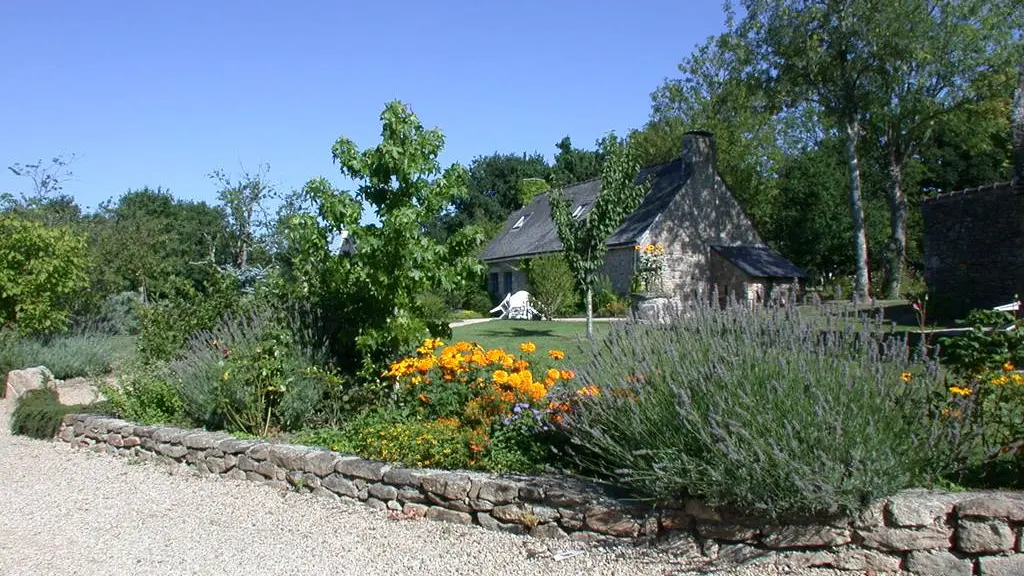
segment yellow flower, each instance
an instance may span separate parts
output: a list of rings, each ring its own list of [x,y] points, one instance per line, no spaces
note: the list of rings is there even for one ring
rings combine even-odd
[[[971,389],[957,386],[953,386],[948,389],[951,394],[962,396],[969,396],[973,393]]]
[[[1014,364],[1010,362],[1005,362],[1002,367],[1003,371],[1008,372],[1013,371],[1015,368]]]
[[[560,370],[560,379],[565,380],[569,380],[575,378],[575,372],[571,370]]]
[[[548,380],[556,381],[560,379],[560,370],[552,368],[547,371],[546,376]]]
[[[1009,378],[1005,375],[999,375],[999,376],[991,379],[990,382],[992,385],[999,386],[1005,385],[1009,382]]]
[[[1024,383],[1024,376],[1019,373],[1015,372],[1016,373],[1010,374],[1010,378],[1013,383],[1019,385]]]
[[[509,373],[504,370],[496,370],[493,374],[493,379],[495,383],[500,384],[504,384],[509,382]]]
[[[229,371],[225,371],[222,375],[221,377],[221,381],[227,381],[229,377]]]
[[[548,356],[555,360],[563,360],[565,356],[564,352],[560,350],[548,350]]]
[[[532,353],[536,351],[536,345],[532,342],[527,341],[520,345],[520,350],[525,353]]]
[[[595,385],[590,385],[579,389],[577,392],[578,395],[585,397],[592,397],[600,395],[600,391]]]
[[[909,383],[913,378],[913,377],[912,373],[908,371],[904,371],[901,375],[901,380],[906,383]]]

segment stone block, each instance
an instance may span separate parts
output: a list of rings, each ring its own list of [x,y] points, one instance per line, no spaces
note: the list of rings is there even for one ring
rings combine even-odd
[[[722,517],[720,512],[707,506],[700,500],[692,498],[687,498],[684,503],[684,512],[689,516],[699,521],[710,522],[722,522]]]
[[[383,501],[372,497],[368,497],[365,501],[366,505],[376,510],[383,511],[387,510],[387,504]]]
[[[696,524],[697,532],[701,538],[705,538],[729,542],[740,542],[749,541],[757,538],[759,531],[755,528],[748,527],[734,524],[709,522],[704,522],[698,521]]]
[[[888,528],[884,527],[872,529],[856,530],[857,534],[862,538],[864,547],[899,552],[936,549],[946,550],[950,548],[952,537],[952,530],[942,526],[920,529],[900,528]]]
[[[1007,520],[1013,522],[1024,522],[1024,499],[1015,498],[1005,495],[992,494],[975,497],[960,502],[956,507],[957,515],[962,518],[972,517]]]
[[[1021,576],[1024,572],[1024,555],[1019,554],[1010,556],[994,556],[982,557],[978,559],[978,574],[981,576]]]
[[[321,485],[325,488],[341,496],[346,496],[352,498],[356,498],[358,493],[357,489],[353,483],[339,474],[334,473],[324,477],[321,481]]]
[[[416,518],[421,518],[425,516],[430,507],[422,504],[412,502],[403,504],[402,511],[405,515]]]
[[[771,526],[763,530],[761,540],[764,545],[769,548],[821,548],[846,545],[851,542],[851,531],[846,528],[838,528],[827,526],[805,525]]]
[[[424,490],[430,493],[441,496],[450,500],[456,500],[468,497],[469,492],[472,486],[472,482],[469,476],[463,474],[447,473],[433,474],[422,477],[421,484]]]
[[[271,446],[268,457],[268,461],[288,471],[303,471],[306,456],[310,451],[308,447],[286,444],[275,444]]]
[[[243,454],[238,456],[236,465],[238,469],[248,472],[249,471],[255,471],[256,467],[259,463],[258,461],[254,460],[247,455]]]
[[[157,445],[156,450],[158,453],[176,459],[184,457],[189,450],[183,446],[176,444],[171,444],[163,443]]]
[[[530,530],[530,535],[537,538],[556,539],[567,539],[569,535],[556,524],[552,523],[548,523],[535,526]]]
[[[519,499],[530,502],[542,502],[546,496],[544,486],[525,484],[520,486],[518,495]]]
[[[934,550],[922,551],[918,550],[909,553],[904,564],[904,570],[918,576],[971,576],[973,572],[973,561],[968,558],[960,558],[945,550]]]
[[[964,552],[972,554],[995,553],[1008,552],[1013,550],[1016,538],[1015,533],[1007,523],[1001,520],[961,519],[956,532],[957,548]]]
[[[141,439],[136,436],[126,436],[128,437],[123,437],[122,441],[122,445],[127,448],[138,446],[141,444]]]
[[[340,458],[338,454],[330,451],[320,450],[309,452],[305,457],[303,464],[303,470],[321,477],[327,476],[331,474],[335,471],[335,465]]]
[[[495,504],[491,502],[486,500],[474,499],[470,499],[469,502],[470,507],[475,511],[479,511],[488,512],[494,508]]]
[[[504,504],[512,502],[516,499],[519,493],[519,485],[513,482],[493,479],[484,479],[479,482],[479,489],[477,498],[491,502],[495,504]]]
[[[516,503],[496,506],[490,511],[490,515],[500,521],[527,525],[532,526],[537,524],[541,521],[533,512],[533,506],[523,503]]]
[[[7,372],[5,382],[5,392],[4,397],[13,407],[16,400],[25,393],[31,390],[54,386],[55,379],[51,371],[44,366],[38,366],[21,370],[11,370]]]
[[[451,523],[468,525],[473,523],[473,517],[468,513],[456,511],[434,506],[426,510],[425,517],[431,520],[437,520]]]
[[[517,534],[526,534],[528,529],[524,525],[513,523],[504,523],[497,520],[490,515],[484,512],[477,512],[476,517],[479,524],[486,529],[507,532]]]
[[[405,468],[390,468],[384,472],[383,481],[394,486],[403,486],[417,488],[421,487],[421,478],[427,474],[413,469]]]
[[[271,446],[269,443],[260,441],[254,441],[245,452],[247,456],[254,460],[267,460],[269,457]],[[229,452],[223,446],[219,446],[220,449]]]
[[[682,510],[663,510],[660,515],[659,523],[662,530],[669,531],[689,531],[693,527],[694,519]]]
[[[210,432],[200,432],[186,436],[181,440],[182,444],[188,448],[200,450],[207,450],[215,447],[220,441],[232,438],[229,434]]]
[[[391,468],[390,464],[383,462],[366,460],[361,458],[342,458],[335,464],[335,470],[344,475],[377,482],[381,481],[385,472]]]
[[[58,435],[59,439],[64,442],[70,442],[74,437],[74,429],[71,425],[63,428]]]
[[[378,483],[368,486],[368,492],[369,496],[385,501],[397,499],[398,495],[398,491],[395,487],[385,484]]]
[[[573,491],[557,488],[547,488],[542,502],[549,506],[558,507],[572,507],[584,505],[590,502],[590,498],[585,494]]]
[[[257,463],[254,471],[269,479],[280,481],[285,481],[285,470],[268,461],[262,461]]]
[[[587,509],[584,515],[584,526],[591,531],[621,537],[635,537],[639,534],[640,528],[639,523],[619,509],[607,507],[595,506]]]
[[[159,427],[152,432],[151,437],[154,440],[159,443],[180,443],[181,439],[190,432],[179,428],[169,427]]]
[[[417,489],[409,487],[402,487],[398,492],[397,499],[403,503],[421,503],[426,501],[426,496]]]
[[[933,525],[945,523],[946,519],[952,512],[959,497],[955,495],[922,490],[908,490],[890,498],[886,504],[886,514],[892,526],[897,527],[928,527]]]
[[[256,445],[265,444],[262,442],[257,440],[229,438],[218,442],[216,448],[227,454],[232,454],[236,455],[245,453]]]
[[[123,447],[123,439],[121,435],[116,433],[111,433],[107,435],[106,442],[108,445],[116,447]]]

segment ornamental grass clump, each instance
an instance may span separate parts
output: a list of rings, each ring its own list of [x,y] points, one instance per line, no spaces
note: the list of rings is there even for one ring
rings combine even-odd
[[[687,496],[769,518],[803,514],[828,515],[851,513],[870,501],[908,487],[928,485],[949,469],[955,432],[937,413],[932,399],[942,390],[935,365],[903,338],[883,338],[878,321],[829,318],[801,318],[794,308],[749,310],[735,305],[724,310],[696,303],[686,313],[663,325],[632,324],[617,328],[591,348],[578,368],[578,386],[592,386],[592,392],[565,415],[565,431],[571,438],[571,457],[593,476],[623,485],[642,498],[671,501]]]

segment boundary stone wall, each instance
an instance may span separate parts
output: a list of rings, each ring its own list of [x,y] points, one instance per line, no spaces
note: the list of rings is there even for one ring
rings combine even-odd
[[[111,418],[79,414],[64,417],[57,438],[76,447],[120,456],[186,465],[203,474],[263,483],[279,489],[311,492],[316,495],[355,501],[398,515],[451,522],[543,538],[644,543],[692,537],[710,561],[722,563],[768,563],[790,567],[823,566],[865,573],[892,573],[901,570],[923,576],[1007,576],[1024,574],[1024,492],[980,492],[950,493],[913,489],[872,504],[855,518],[823,519],[797,519],[780,526],[726,510],[712,509],[691,498],[675,505],[657,507],[616,497],[604,487],[562,477],[502,476],[484,473],[406,468],[312,447],[238,439],[221,432],[142,425]]]

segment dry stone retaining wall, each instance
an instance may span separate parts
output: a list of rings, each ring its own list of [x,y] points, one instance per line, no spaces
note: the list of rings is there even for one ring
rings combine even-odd
[[[876,503],[855,518],[795,521],[785,525],[774,525],[689,500],[676,507],[651,507],[615,498],[600,487],[565,478],[512,476],[406,468],[310,447],[234,438],[224,433],[155,426],[141,426],[127,421],[88,415],[68,415],[62,423],[58,438],[81,448],[123,456],[181,463],[205,474],[264,483],[283,490],[308,491],[321,496],[361,501],[372,507],[408,517],[420,517],[539,537],[594,541],[614,540],[648,542],[693,537],[707,556],[722,563],[747,562],[795,566],[828,566],[865,573],[884,573],[905,570],[913,574],[953,576],[965,575],[1004,576],[1024,574],[1024,493],[947,493],[913,490]]]

